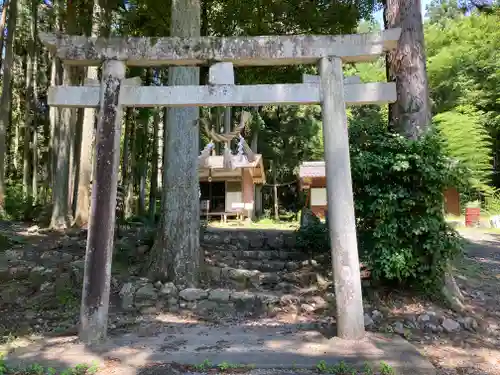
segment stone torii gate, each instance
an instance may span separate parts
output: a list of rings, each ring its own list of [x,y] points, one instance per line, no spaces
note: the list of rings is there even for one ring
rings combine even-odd
[[[342,63],[372,61],[396,46],[401,30],[391,29],[375,33],[334,36],[292,36],[164,38],[99,38],[46,34],[40,36],[43,43],[67,65],[89,66],[102,64],[103,73],[100,87],[93,84],[81,86],[58,86],[50,88],[48,105],[60,107],[99,107],[96,141],[96,170],[92,192],[92,203],[87,244],[80,328],[80,338],[87,343],[99,342],[106,337],[117,183],[120,153],[120,141],[123,107],[188,106],[253,106],[269,104],[322,104],[322,109],[327,185],[328,217],[337,308],[337,329],[339,338],[358,339],[364,335],[364,322],[350,165],[346,110],[346,105],[387,103],[396,101],[395,83],[366,83],[350,80],[344,83]],[[124,79],[126,66],[178,66],[211,65],[209,86],[140,87],[135,79]],[[234,85],[233,66],[261,66],[295,64],[318,64],[319,77],[304,76],[305,83],[265,85]]]

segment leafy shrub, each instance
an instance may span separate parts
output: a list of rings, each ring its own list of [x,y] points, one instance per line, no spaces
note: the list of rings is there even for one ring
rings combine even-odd
[[[444,148],[449,155],[462,163],[469,171],[469,181],[474,191],[488,194],[492,193],[491,183],[492,173],[492,138],[481,122],[481,114],[474,111],[471,106],[460,106],[451,111],[441,113],[433,117],[433,120],[443,140],[443,144]]]
[[[358,240],[361,260],[371,269],[373,279],[403,282],[415,282],[428,286],[440,279],[448,260],[460,253],[461,247],[459,236],[445,221],[443,213],[443,190],[449,186],[457,186],[462,179],[462,172],[459,166],[453,164],[442,152],[440,139],[435,133],[417,141],[410,141],[401,136],[388,133],[385,128],[376,126],[355,126],[350,127],[350,142],[351,162]],[[324,224],[318,223],[308,228],[300,229],[298,235],[299,245],[310,252],[329,252],[327,228]]]
[[[327,254],[327,256],[330,252],[330,242],[328,229],[326,224],[322,222],[318,220],[314,221],[306,226],[302,227],[297,231],[296,240],[296,245],[301,249],[309,254],[309,256],[314,257],[318,255]]]
[[[491,194],[492,195],[487,195],[485,198],[485,205],[484,203],[485,212],[490,215],[496,215],[500,214],[500,191],[498,190]]]
[[[41,214],[43,209],[43,205],[33,204],[32,198],[24,196],[21,184],[10,181],[8,181],[5,192],[5,217],[3,219],[18,221],[29,221],[36,220]]]

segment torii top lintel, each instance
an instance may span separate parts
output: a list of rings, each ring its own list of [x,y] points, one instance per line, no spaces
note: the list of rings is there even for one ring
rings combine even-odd
[[[150,66],[173,65],[185,66],[194,65],[204,65],[222,61],[232,62],[235,66],[252,66],[310,64],[316,63],[320,58],[328,56],[339,56],[345,62],[357,62],[370,61],[396,47],[402,29],[396,28],[372,33],[341,35],[302,35],[239,37],[196,37],[186,38],[176,37],[154,38],[119,37],[103,38],[91,38],[84,36],[72,36],[41,33],[39,39],[66,64],[91,66],[100,64],[104,59],[116,59],[124,61],[128,66]]]

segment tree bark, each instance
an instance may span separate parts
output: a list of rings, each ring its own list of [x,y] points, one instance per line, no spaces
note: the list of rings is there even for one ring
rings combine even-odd
[[[57,164],[58,136],[59,132],[57,130],[58,125],[60,121],[61,116],[61,112],[59,108],[53,107],[51,106],[49,109],[50,130],[49,151],[49,165],[50,169],[49,173],[50,177],[50,184],[53,188],[55,184],[55,178],[56,172]],[[60,61],[55,54],[52,56],[51,71],[51,86],[60,85],[62,80],[61,81],[62,73],[62,66]]]
[[[76,213],[77,206],[78,202],[78,191],[80,178],[80,174],[81,148],[83,133],[84,108],[77,108],[75,116],[76,116],[74,136],[72,161],[71,178],[72,185],[70,189],[71,199],[70,203],[71,205],[71,211],[73,218]],[[75,220],[74,218],[73,224]]]
[[[70,187],[71,165],[71,148],[73,141],[73,135],[76,123],[76,110],[72,108],[63,108],[61,111],[61,121],[55,126],[54,133],[56,135],[57,143],[55,182],[53,186],[53,204],[50,228],[58,230],[65,229],[71,224],[70,203]],[[71,0],[67,0],[67,32],[71,34],[73,30],[76,31],[76,14],[75,5]],[[76,85],[78,78],[78,72],[76,67],[64,66],[63,81],[65,85]]]
[[[386,0],[384,12],[384,20],[385,28],[401,27],[402,33],[397,48],[387,56],[387,70],[388,80],[396,82],[397,102],[389,106],[389,128],[411,139],[417,139],[426,134],[432,128],[431,121],[432,115],[430,105],[424,43],[424,36],[420,1],[402,0]],[[460,312],[464,310],[464,298],[452,274],[452,268],[449,263],[447,269],[443,276],[442,294],[453,309]]]
[[[129,218],[133,213],[134,189],[134,173],[136,166],[136,144],[137,130],[136,117],[131,108],[130,115],[127,119],[129,122],[130,129],[129,130],[129,143],[128,154],[129,152],[128,162],[126,184],[126,195],[124,205],[124,219]]]
[[[272,160],[271,163],[271,168],[273,176],[273,204],[274,220],[278,221],[279,219],[279,214],[278,193],[278,187],[277,183],[276,170],[275,164]]]
[[[254,192],[254,199],[255,203],[254,218],[255,219],[261,216],[262,214],[262,184],[258,184],[260,185],[255,185]],[[250,148],[255,154],[258,153],[258,146],[259,132],[259,128],[255,129],[252,135],[251,144]]]
[[[9,0],[4,0],[1,17],[0,18],[0,51],[3,51],[4,45],[4,35],[5,27],[9,5]],[[0,53],[0,71],[2,67],[3,53]]]
[[[157,191],[162,190],[162,175],[163,175],[162,171],[163,167],[164,143],[164,131],[166,122],[165,121],[165,114],[166,110],[165,108],[161,108],[159,113],[160,121],[158,125],[158,135],[157,158],[158,156],[157,163]]]
[[[156,212],[156,202],[158,183],[158,145],[159,141],[158,137],[159,133],[159,127],[161,116],[159,111],[154,113],[153,125],[152,146],[151,169],[150,186],[149,209],[149,217],[151,222],[153,223],[155,218]]]
[[[31,10],[29,20],[30,28],[26,60],[26,77],[25,86],[26,90],[25,105],[24,128],[23,159],[23,193],[25,197],[31,197],[33,190],[31,174],[32,172],[32,159],[30,156],[31,144],[33,137],[33,133],[34,118],[33,113],[35,109],[34,104],[34,92],[33,83],[35,55],[36,49],[37,25],[37,8],[38,2],[35,0],[30,0]],[[34,148],[31,152],[35,152]]]
[[[34,60],[33,67],[34,71],[33,84],[33,95],[32,99],[33,111],[33,122],[32,145],[32,191],[33,203],[37,204],[38,198],[38,164],[39,160],[38,149],[38,123],[37,119],[39,103],[38,98],[38,86],[37,75],[39,63],[39,55],[36,40],[37,33],[38,3],[37,1],[33,1],[33,8],[32,13],[35,15],[33,24],[36,28],[33,32],[34,47]]]
[[[78,192],[76,200],[75,219],[74,224],[81,227],[88,224],[90,212],[90,202],[92,170],[92,158],[93,150],[92,145],[96,116],[96,111],[92,108],[85,108],[82,129],[82,140],[80,146],[80,155],[78,175]],[[102,23],[102,12],[107,10],[101,9],[99,0],[94,0],[92,14],[92,19],[91,36],[98,36]],[[98,67],[87,67],[87,78],[90,80],[98,80]],[[107,34],[107,27],[100,31],[104,34]]]
[[[136,169],[136,173],[138,173],[138,188],[139,196],[137,213],[138,211],[139,216],[144,217],[146,213],[146,185],[148,161],[148,131],[150,115],[151,111],[147,109],[141,109],[139,117],[141,126],[140,127],[136,139],[137,163],[138,168]]]
[[[149,261],[151,274],[163,280],[171,280],[181,287],[193,287],[198,285],[200,261],[199,232],[200,228],[199,207],[199,184],[198,177],[199,131],[197,123],[199,116],[199,110],[196,106],[187,108],[170,108],[168,112],[166,148],[163,181],[163,201],[161,226],[155,243],[151,252]],[[200,0],[173,0],[171,16],[171,36],[186,37],[195,37],[200,35]],[[199,68],[195,67],[170,67],[169,72],[169,85],[198,85],[200,81]]]
[[[3,214],[5,206],[5,166],[6,144],[6,129],[9,122],[12,93],[11,89],[13,60],[14,55],[13,46],[14,37],[16,29],[17,17],[17,0],[11,0],[9,12],[8,25],[8,32],[6,40],[5,53],[5,58],[3,70],[2,95],[0,101],[0,215]]]
[[[56,181],[57,162],[58,158],[59,137],[59,133],[58,129],[60,121],[62,117],[62,110],[59,108],[51,106],[49,109],[50,129],[50,145],[49,150],[50,172],[50,186],[54,188]],[[60,59],[54,54],[52,54],[51,73],[51,86],[61,85],[63,80],[64,71]],[[54,1],[54,9],[56,18],[55,23],[51,30],[54,32],[62,32],[64,28],[63,25],[63,7],[62,0]]]
[[[50,227],[57,230],[65,229],[70,225],[69,204],[69,192],[70,164],[71,130],[72,110],[68,108],[64,108],[61,112],[61,120],[55,130],[57,140],[56,163],[53,190],[53,206]],[[65,67],[63,80],[66,85],[72,85],[70,67]]]
[[[389,105],[389,125],[391,129],[411,139],[416,139],[427,132],[431,125],[431,114],[426,66],[424,38],[420,0],[415,1],[409,0],[386,0],[384,21],[386,28],[392,28],[401,27],[402,33],[397,48],[387,55],[388,81],[395,81],[398,98],[397,102]]]

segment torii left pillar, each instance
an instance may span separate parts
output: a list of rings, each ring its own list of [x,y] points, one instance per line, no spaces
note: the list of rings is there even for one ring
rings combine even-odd
[[[87,344],[94,344],[106,340],[111,277],[111,271],[118,176],[120,155],[120,140],[123,110],[120,103],[120,90],[126,70],[124,61],[114,60],[104,60],[100,96],[100,106],[96,136],[96,162],[94,179],[92,189],[92,200],[87,242],[79,335],[81,340]]]

